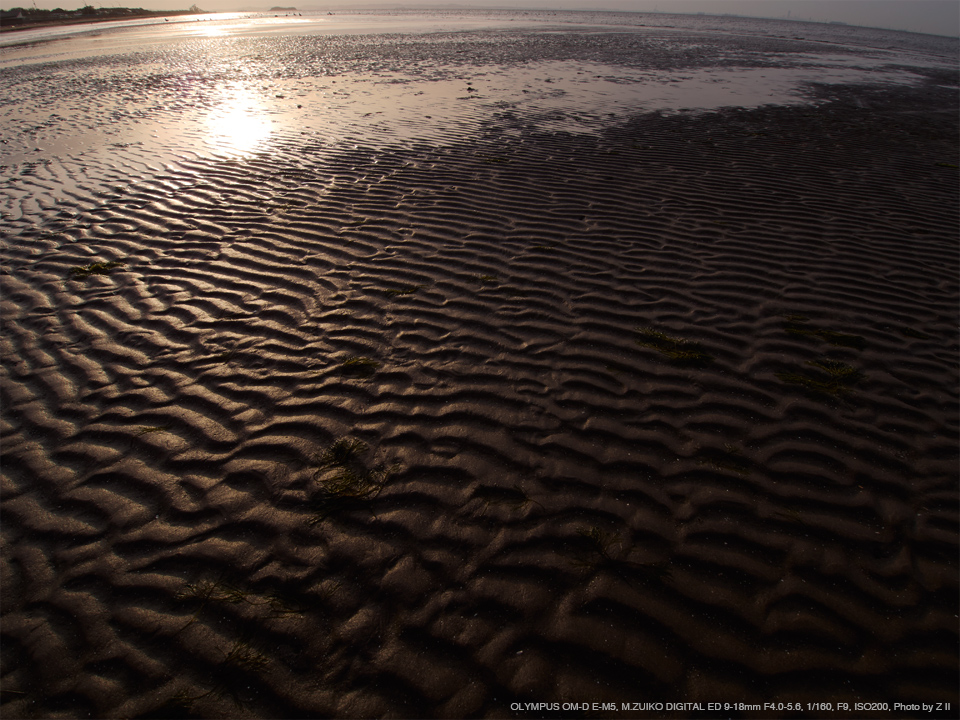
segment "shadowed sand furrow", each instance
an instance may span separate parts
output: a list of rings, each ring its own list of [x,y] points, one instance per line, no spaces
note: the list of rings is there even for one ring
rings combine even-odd
[[[766,701],[956,701],[957,301],[956,77],[929,70],[912,86],[808,85],[813,103],[666,115],[614,95],[580,108],[574,93],[621,72],[703,68],[713,61],[773,71],[789,54],[822,52],[817,43],[747,36],[693,36],[622,33],[461,34],[208,39],[168,49],[17,66],[3,85],[20,104],[0,106],[15,139],[0,195],[4,218],[2,296],[4,712],[104,716],[509,716],[509,702]],[[201,117],[245,98],[219,95],[241,67],[258,86],[257,107],[283,124],[265,145],[207,147]],[[164,130],[161,138],[110,135],[30,160],[28,141],[55,146],[71,127],[108,134],[108,118]],[[220,64],[198,60],[203,47],[217,48]],[[41,107],[49,125],[26,128]]]

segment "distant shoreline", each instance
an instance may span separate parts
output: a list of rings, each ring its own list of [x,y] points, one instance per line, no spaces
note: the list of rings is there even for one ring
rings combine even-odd
[[[27,23],[15,25],[0,25],[0,32],[4,33],[49,27],[72,25],[89,24],[156,17],[169,17],[198,14],[189,10],[179,11],[146,11],[141,13],[118,16],[88,16],[39,21],[34,23]]]

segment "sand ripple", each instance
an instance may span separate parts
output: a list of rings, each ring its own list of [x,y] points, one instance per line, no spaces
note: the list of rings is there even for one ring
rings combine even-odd
[[[441,144],[281,144],[273,156],[199,157],[150,172],[97,155],[21,169],[20,184],[5,197],[23,209],[3,241],[3,683],[5,714],[80,715],[438,716],[509,715],[509,703],[526,701],[957,702],[957,190],[956,161],[956,115],[934,91],[860,91],[871,112],[841,97],[819,107],[747,109],[706,115],[640,115],[596,136],[528,131]],[[344,437],[367,446],[324,470],[323,452]],[[368,488],[352,498],[324,492],[335,476]],[[93,177],[124,179],[112,190],[83,189]],[[929,103],[926,115],[901,113],[906,103]]]

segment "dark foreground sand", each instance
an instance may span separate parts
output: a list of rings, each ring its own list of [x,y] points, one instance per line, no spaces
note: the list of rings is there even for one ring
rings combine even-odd
[[[186,161],[92,198],[63,190],[72,206],[5,234],[3,245],[2,713],[4,717],[535,717],[550,713],[513,712],[512,702],[617,702],[618,711],[559,712],[556,717],[717,717],[693,710],[635,713],[618,710],[625,702],[803,703],[803,712],[727,710],[722,717],[834,717],[807,702],[886,702],[892,712],[857,717],[938,716],[892,709],[894,702],[958,703],[957,94],[942,75],[914,88],[834,88],[818,105],[631,117],[596,135],[537,132],[506,112],[480,134],[447,144],[330,148],[306,144],[272,155]],[[49,188],[53,169],[17,167],[19,181]]]

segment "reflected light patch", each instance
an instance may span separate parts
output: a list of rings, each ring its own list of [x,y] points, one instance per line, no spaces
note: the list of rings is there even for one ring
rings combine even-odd
[[[224,28],[219,26],[207,26],[200,28],[197,32],[197,34],[202,37],[220,37],[228,34]]]
[[[259,150],[269,139],[272,133],[271,122],[253,95],[243,90],[232,89],[227,91],[219,104],[221,109],[210,115],[207,120],[208,134],[206,139],[208,144],[217,150],[229,155],[249,155]]]

